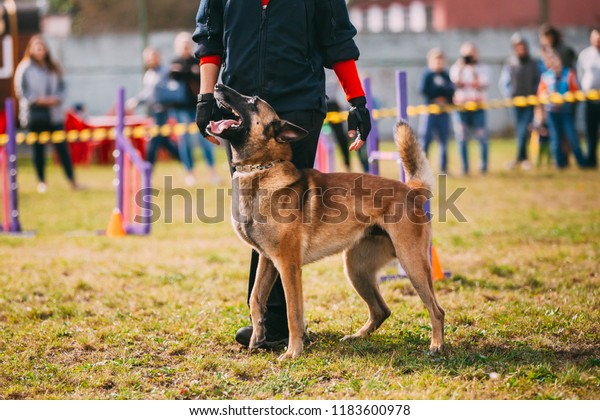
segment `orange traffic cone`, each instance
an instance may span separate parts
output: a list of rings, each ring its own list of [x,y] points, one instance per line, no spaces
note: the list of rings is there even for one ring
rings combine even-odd
[[[431,251],[432,262],[433,278],[435,280],[443,280],[445,277],[444,272],[441,265],[438,257],[437,252],[434,246],[432,246]]]
[[[122,237],[126,236],[126,232],[123,225],[123,219],[120,210],[117,208],[115,208],[112,213],[110,221],[106,231],[106,237]]]

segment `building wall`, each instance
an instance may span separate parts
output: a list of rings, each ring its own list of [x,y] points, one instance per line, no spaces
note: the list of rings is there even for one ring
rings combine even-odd
[[[435,31],[477,29],[536,27],[542,21],[541,0],[379,0],[355,0],[350,3],[351,16],[361,32],[422,32],[426,29]],[[547,0],[549,22],[558,26],[575,26],[590,27],[600,24],[600,3],[596,0]],[[402,30],[396,30],[388,24],[380,25],[375,24],[369,25],[371,19],[383,16],[396,16],[396,19],[406,19],[409,24],[404,26]],[[420,30],[421,26],[417,23],[422,17],[421,8],[427,11],[426,27]],[[370,16],[375,8],[379,12],[374,16]],[[416,23],[415,28],[410,27],[411,22]],[[394,13],[401,9],[400,14]]]
[[[551,23],[558,26],[568,26],[577,25],[591,27],[600,25],[600,2],[596,0],[572,0],[554,1],[550,0],[551,8],[550,6],[549,17]]]
[[[481,0],[434,0],[434,13],[437,19],[435,26],[437,30],[478,28],[509,28],[534,26],[540,23],[540,0],[505,0],[501,1]],[[600,23],[600,5],[597,0],[549,0],[549,22],[558,26],[592,26]]]
[[[480,0],[434,0],[434,28],[439,31],[451,29],[501,28],[529,27],[536,25],[539,21],[539,0],[504,0],[500,1]],[[568,2],[574,0],[558,0]]]

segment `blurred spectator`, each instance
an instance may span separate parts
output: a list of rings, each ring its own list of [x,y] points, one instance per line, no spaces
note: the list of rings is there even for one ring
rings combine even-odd
[[[176,36],[174,46],[176,57],[172,62],[169,68],[171,77],[184,84],[187,90],[187,99],[184,103],[174,105],[174,111],[177,121],[188,126],[195,123],[197,96],[199,91],[200,75],[199,61],[194,57],[191,33],[183,32]],[[179,143],[179,152],[180,158],[188,173],[186,177],[186,184],[190,186],[195,183],[194,168],[194,141],[198,142],[202,148],[210,173],[210,179],[213,184],[218,184],[220,179],[216,171],[213,149],[214,145],[206,139],[200,133],[192,134],[187,129]]]
[[[569,68],[575,68],[577,55],[574,49],[564,43],[563,36],[559,30],[549,24],[543,24],[539,30],[539,39],[542,51],[549,50],[554,50],[559,56],[563,66]],[[541,61],[542,65],[545,61]],[[546,68],[542,69],[546,71]]]
[[[345,168],[347,172],[351,171],[350,153],[349,146],[349,138],[343,122],[336,123],[328,122],[328,124],[337,143],[342,153],[344,161]],[[327,70],[326,78],[327,112],[340,112],[342,109],[337,99],[338,92],[340,86],[338,81],[333,72]],[[358,150],[358,154],[364,172],[368,172],[369,165],[367,148],[365,147]]]
[[[64,99],[65,87],[61,67],[53,60],[47,45],[41,36],[33,36],[27,45],[23,59],[18,65],[15,73],[14,84],[16,94],[19,99],[20,119],[22,126],[32,133],[50,132],[64,129],[64,111],[62,105]],[[38,140],[33,145],[33,161],[38,181],[37,191],[41,193],[46,192],[47,188],[45,175],[46,157],[46,145]],[[78,189],[78,185],[75,180],[72,161],[70,156],[67,142],[56,143],[52,142],[67,177],[73,189]]]
[[[452,103],[453,96],[455,91],[454,86],[446,69],[446,63],[444,54],[440,49],[436,48],[430,50],[427,56],[428,68],[422,76],[419,86],[419,91],[424,97],[427,104],[434,104],[443,107]],[[424,150],[427,154],[430,145],[435,135],[437,135],[440,145],[440,170],[443,174],[447,172],[447,145],[449,136],[450,122],[450,117],[448,112],[444,112],[437,114],[427,114],[423,116],[421,139]]]
[[[596,27],[591,33],[590,38],[591,45],[582,51],[579,56],[577,64],[578,74],[582,90],[587,92],[593,89],[600,90],[600,27]],[[585,107],[586,134],[587,150],[587,162],[590,167],[598,167],[597,156],[598,131],[600,124],[600,101],[587,100]]]
[[[459,59],[453,64],[450,70],[450,77],[456,87],[454,98],[455,105],[481,106],[486,100],[486,91],[489,85],[489,72],[488,67],[479,63],[479,54],[475,44],[468,42],[461,46]],[[471,135],[477,139],[480,144],[481,160],[480,170],[483,175],[488,171],[488,144],[489,140],[486,123],[486,111],[480,108],[473,110],[465,110],[457,112],[454,117],[454,129],[462,161],[463,175],[468,175],[469,171],[468,146],[468,141]]]
[[[551,148],[557,167],[562,168],[568,166],[568,160],[566,155],[561,146],[561,140],[563,136],[567,138],[577,162],[580,167],[586,167],[586,160],[583,155],[580,146],[578,137],[575,128],[575,120],[573,103],[566,102],[560,103],[555,103],[549,102],[545,107],[547,114],[547,119],[549,128]],[[557,52],[545,50],[544,55],[545,66],[549,69],[542,73],[538,91],[539,96],[548,97],[554,93],[563,94],[570,92],[576,92],[579,88],[574,70],[568,67],[563,65],[560,57]]]
[[[540,78],[539,65],[530,57],[529,47],[527,42],[519,33],[515,33],[511,38],[511,42],[513,53],[507,60],[502,70],[500,78],[500,89],[506,97],[525,97],[536,94]],[[516,128],[516,137],[517,153],[515,161],[509,163],[508,167],[512,169],[520,165],[524,169],[531,169],[531,164],[528,159],[527,152],[527,146],[530,132],[529,131],[534,115],[534,107],[530,105],[525,106],[514,106],[514,113]]]
[[[143,59],[146,70],[143,77],[142,90],[133,98],[127,101],[127,109],[134,109],[140,105],[146,105],[150,114],[153,118],[155,123],[160,127],[164,125],[168,122],[168,110],[165,105],[158,103],[155,93],[156,86],[165,75],[167,71],[161,64],[161,59],[160,52],[156,49],[148,46],[143,52]],[[158,149],[163,148],[169,152],[172,157],[179,160],[179,155],[177,147],[168,137],[160,134],[160,132],[150,140],[147,157],[148,162],[154,165]]]

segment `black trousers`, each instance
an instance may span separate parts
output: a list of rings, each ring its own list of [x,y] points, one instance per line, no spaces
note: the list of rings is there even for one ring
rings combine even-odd
[[[46,152],[46,144],[37,142],[33,144],[32,151],[33,155],[32,157],[37,177],[40,182],[45,182]],[[66,176],[70,182],[74,182],[74,174],[72,161],[70,156],[68,143],[66,141],[59,143],[52,143],[61,163]],[[40,133],[46,131],[57,131],[63,129],[62,125],[54,125],[40,126],[30,125],[28,128],[30,132]]]
[[[159,134],[151,139],[148,148],[147,161],[153,165],[155,164],[157,152],[159,148],[163,148],[175,159],[179,160],[179,152],[176,144],[171,141],[172,140],[165,136]],[[168,111],[161,111],[159,112],[154,112],[153,115],[155,122],[158,126],[162,126],[168,122]]]
[[[591,167],[598,167],[597,153],[598,135],[599,135],[598,131],[600,127],[600,102],[594,102],[588,101],[585,105],[586,140],[587,146],[587,164]]]
[[[302,140],[297,142],[291,143],[293,156],[292,161],[297,168],[302,169],[313,168],[316,154],[319,137],[325,115],[317,111],[293,111],[295,112],[279,113],[281,119],[286,120],[303,128],[309,132],[308,136]],[[267,301],[267,309],[265,317],[265,323],[268,330],[271,333],[287,334],[288,329],[287,320],[287,313],[283,286],[280,278],[278,278],[274,285],[270,295]],[[248,284],[248,304],[255,281],[259,258],[259,254],[253,250],[252,252]],[[228,160],[231,162],[231,151],[227,147]]]

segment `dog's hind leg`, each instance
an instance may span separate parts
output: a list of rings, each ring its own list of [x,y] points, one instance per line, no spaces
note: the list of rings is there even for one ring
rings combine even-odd
[[[346,336],[342,340],[361,338],[366,338],[374,331],[390,316],[391,312],[380,293],[377,281],[376,274],[384,265],[395,257],[393,245],[388,236],[378,235],[376,236],[366,236],[350,249],[344,251],[344,269],[346,276],[357,292],[368,305],[369,313],[369,320],[355,334]]]
[[[259,348],[262,343],[266,340],[266,331],[264,317],[266,310],[266,303],[277,277],[278,273],[271,260],[261,254],[259,260],[256,275],[256,279],[251,294],[249,303],[250,305],[250,311],[253,327],[253,333],[250,341],[249,348],[254,349]]]
[[[406,224],[402,235],[398,229],[394,232],[388,232],[392,238],[396,250],[396,254],[401,264],[428,311],[432,326],[432,339],[430,347],[430,352],[435,353],[443,351],[444,337],[444,321],[445,313],[435,297],[432,278],[432,270],[430,260],[430,236],[423,229],[429,229],[429,225],[423,225],[411,224],[413,232],[407,234]],[[407,241],[406,238],[411,238],[411,241]]]

